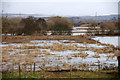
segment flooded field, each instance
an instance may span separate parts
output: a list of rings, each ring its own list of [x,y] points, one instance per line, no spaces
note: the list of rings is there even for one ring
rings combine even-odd
[[[111,44],[115,46],[120,46],[120,42],[119,44],[120,40],[120,36],[108,36],[104,37],[106,36],[100,37],[96,36],[96,37],[92,39],[97,40],[101,42],[102,43]]]
[[[115,49],[116,45],[108,43],[106,44],[102,42],[103,38],[102,39],[102,40],[98,37],[93,38],[100,41],[98,42],[97,40],[96,43],[86,43],[88,42],[78,43],[77,41],[71,40],[32,40],[28,43],[13,43],[5,44],[5,42],[1,45],[2,47],[2,70],[5,71],[10,71],[14,72],[19,70],[19,66],[20,66],[22,71],[41,71],[45,69],[45,70],[49,71],[68,70],[74,69],[79,70],[88,70],[95,71],[102,70],[108,68],[113,69],[113,70],[117,69],[118,63],[117,59],[118,53],[119,52],[116,48]],[[116,42],[115,40],[115,44],[117,44]],[[113,38],[116,39],[118,38]]]

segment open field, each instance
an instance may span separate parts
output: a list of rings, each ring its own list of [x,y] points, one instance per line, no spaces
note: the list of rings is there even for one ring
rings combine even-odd
[[[4,80],[5,79],[12,79],[10,80],[18,79],[28,80],[32,79],[53,80],[59,79],[62,80],[66,79],[67,80],[87,80],[85,79],[92,80],[120,80],[120,16],[118,15],[119,9],[118,10],[120,1],[116,0],[115,1],[93,0],[83,0],[85,1],[79,0],[19,0],[21,1],[15,0],[1,0],[1,12],[0,19],[1,17],[0,38],[0,75],[0,79]]]
[[[110,44],[110,42],[108,41],[109,43],[103,43],[106,41],[102,38],[98,37],[93,38],[93,39],[87,36],[7,36],[3,36],[3,44],[1,45],[2,49],[2,67],[3,77],[6,76],[11,76],[11,74],[9,75],[9,72],[13,73],[12,75],[16,73],[18,74],[20,71],[21,75],[21,76],[25,76],[24,74],[25,72],[25,74],[29,72],[32,76],[33,77],[38,78],[56,78],[63,77],[67,78],[71,77],[84,78],[108,78],[110,75],[106,74],[107,73],[103,74],[102,72],[108,72],[110,71],[117,72],[118,63],[117,58],[119,51],[116,47],[117,46],[115,42],[115,44]],[[111,74],[112,75],[111,78],[114,78],[114,76],[115,75]],[[35,73],[41,73],[41,75],[37,76],[39,75]],[[62,74],[59,76],[57,76],[57,74]],[[80,73],[84,73],[86,75],[84,75]],[[64,71],[68,71],[69,72],[64,72]],[[116,40],[118,39],[116,38],[115,38]],[[94,75],[97,74],[99,75]],[[12,76],[15,77],[17,76]]]

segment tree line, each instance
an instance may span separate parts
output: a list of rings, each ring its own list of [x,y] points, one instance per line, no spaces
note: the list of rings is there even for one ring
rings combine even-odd
[[[118,20],[114,22],[102,22],[98,23],[94,21],[90,23],[88,30],[88,35],[92,35],[92,31],[89,30],[94,30],[94,34],[97,35],[119,35],[120,33],[120,20]],[[101,29],[96,28],[98,27]]]
[[[47,35],[47,32],[49,32],[53,35],[71,35],[72,29],[72,21],[71,21],[66,18],[58,16],[52,17],[47,20],[45,20],[41,18],[37,18],[30,16],[26,18],[20,18],[18,17],[14,18],[10,18],[2,17],[2,33],[4,34],[19,35],[31,35],[36,34],[43,35]]]
[[[17,17],[13,18],[2,17],[2,32],[3,34],[20,35],[31,35],[35,34],[42,35],[47,35],[47,33],[51,33],[51,35],[71,35],[72,33],[72,28],[74,24],[75,23],[70,20],[64,17],[57,16],[53,17],[51,17],[47,20],[45,20],[41,18],[37,18],[30,16],[26,18],[21,18]],[[118,20],[114,22],[102,22],[98,23],[94,21],[92,21],[92,20],[88,22],[87,25],[89,27],[87,32],[88,35],[92,35],[93,34],[92,30],[94,30],[96,36],[97,35],[119,35],[120,33],[120,20]],[[100,30],[99,30],[95,27],[100,27]]]

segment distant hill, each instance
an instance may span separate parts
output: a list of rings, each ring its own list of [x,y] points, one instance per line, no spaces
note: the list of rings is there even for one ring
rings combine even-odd
[[[71,20],[72,20],[72,21],[77,23],[80,22],[94,21],[102,22],[111,21],[116,21],[118,18],[118,16],[120,20],[120,16],[116,15],[106,15],[104,16],[74,16],[66,17]],[[38,18],[44,18],[46,20],[50,19],[48,18],[52,16],[49,15],[37,14],[4,14],[1,16],[11,18],[16,17],[27,18],[25,17],[32,16]]]
[[[29,16],[40,17],[51,17],[49,16],[48,16],[40,14],[14,14],[10,13],[8,14],[4,14],[1,16],[11,18],[15,17],[18,17],[25,18]]]
[[[83,21],[81,22],[94,21],[101,22],[114,21],[118,20],[118,15],[109,15],[105,16],[87,16],[73,17],[69,19],[71,19],[75,22],[80,22]]]

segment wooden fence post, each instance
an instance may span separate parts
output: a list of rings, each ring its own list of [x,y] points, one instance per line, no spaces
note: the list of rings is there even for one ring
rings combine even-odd
[[[26,71],[27,73],[26,67],[27,65],[25,63],[24,68],[25,72],[24,70],[25,76],[26,79]]]
[[[45,64],[44,62],[43,67],[44,71],[43,72],[43,76],[45,79]]]
[[[21,78],[21,72],[20,63],[19,66],[19,78]]]
[[[118,74],[120,74],[120,56],[118,56]]]
[[[12,65],[12,72],[14,75],[14,62]]]
[[[35,75],[35,62],[34,64],[34,68],[33,72]]]
[[[30,72],[32,76],[32,63],[30,63]]]
[[[72,78],[72,65],[70,65],[70,78]]]

